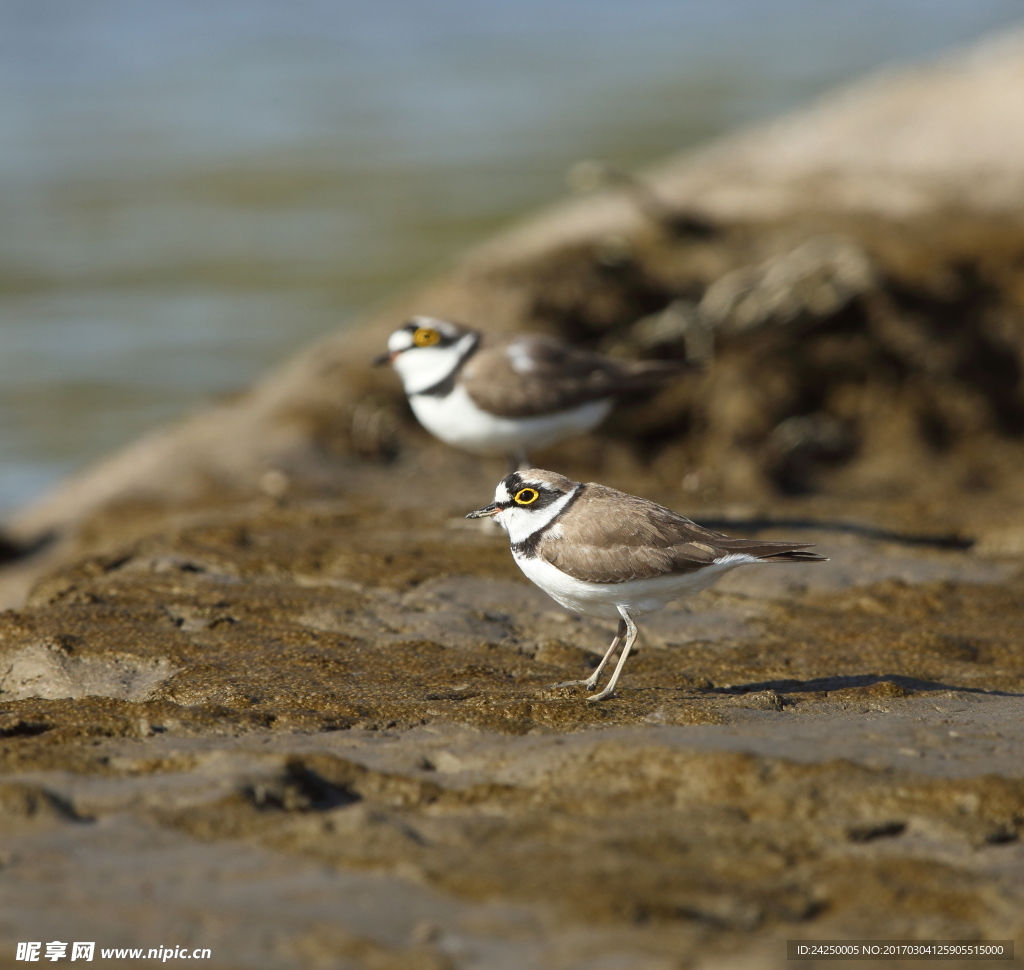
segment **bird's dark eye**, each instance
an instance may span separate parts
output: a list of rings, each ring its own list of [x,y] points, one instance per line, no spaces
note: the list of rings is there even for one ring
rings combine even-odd
[[[529,505],[536,501],[539,497],[540,493],[535,488],[523,488],[516,493],[513,500],[520,505]]]
[[[416,347],[428,347],[437,344],[441,338],[439,331],[433,328],[427,327],[420,327],[415,332],[413,336],[413,342]]]

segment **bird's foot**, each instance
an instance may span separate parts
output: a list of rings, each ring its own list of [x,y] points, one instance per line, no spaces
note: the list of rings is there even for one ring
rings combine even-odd
[[[614,685],[611,685],[595,695],[586,698],[588,702],[601,701],[614,695],[615,691]]]
[[[575,686],[584,686],[589,692],[595,689],[597,683],[596,678],[589,678],[584,680],[573,680],[550,685],[551,689],[556,688]]]

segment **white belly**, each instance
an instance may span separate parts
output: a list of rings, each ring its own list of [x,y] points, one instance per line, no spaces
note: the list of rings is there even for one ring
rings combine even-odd
[[[590,583],[573,578],[540,558],[523,558],[513,553],[515,560],[527,577],[561,605],[574,612],[593,617],[607,619],[619,619],[618,606],[626,607],[635,616],[660,610],[674,600],[706,589],[727,572],[740,565],[759,561],[755,557],[739,554],[730,555],[715,563],[694,572],[616,583]]]
[[[606,417],[612,406],[611,399],[595,400],[571,409],[546,415],[521,418],[509,418],[492,415],[478,408],[461,384],[457,384],[452,392],[444,397],[417,395],[410,397],[410,404],[419,422],[436,437],[457,448],[481,455],[505,455],[520,449],[545,447],[567,437],[589,431]]]

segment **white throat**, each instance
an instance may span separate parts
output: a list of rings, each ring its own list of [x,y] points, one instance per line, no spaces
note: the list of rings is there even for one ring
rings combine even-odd
[[[403,384],[406,395],[420,394],[448,378],[458,366],[463,357],[470,351],[477,338],[476,334],[468,333],[454,344],[446,347],[412,347],[400,353],[392,362]]]

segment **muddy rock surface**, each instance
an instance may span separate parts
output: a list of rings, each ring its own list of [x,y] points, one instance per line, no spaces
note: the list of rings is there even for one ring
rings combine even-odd
[[[561,609],[517,574],[504,536],[459,518],[479,496],[396,489],[384,477],[332,501],[263,502],[182,516],[164,529],[55,571],[36,586],[25,608],[0,614],[0,939],[96,939],[104,946],[209,945],[217,966],[495,968],[782,966],[790,938],[1011,939],[1024,931],[1024,660],[1024,562],[825,520],[801,532],[832,557],[824,566],[749,566],[703,594],[648,619],[615,699],[591,705],[580,689],[550,686],[591,670],[614,631]],[[769,537],[794,531],[749,519],[731,531]]]

